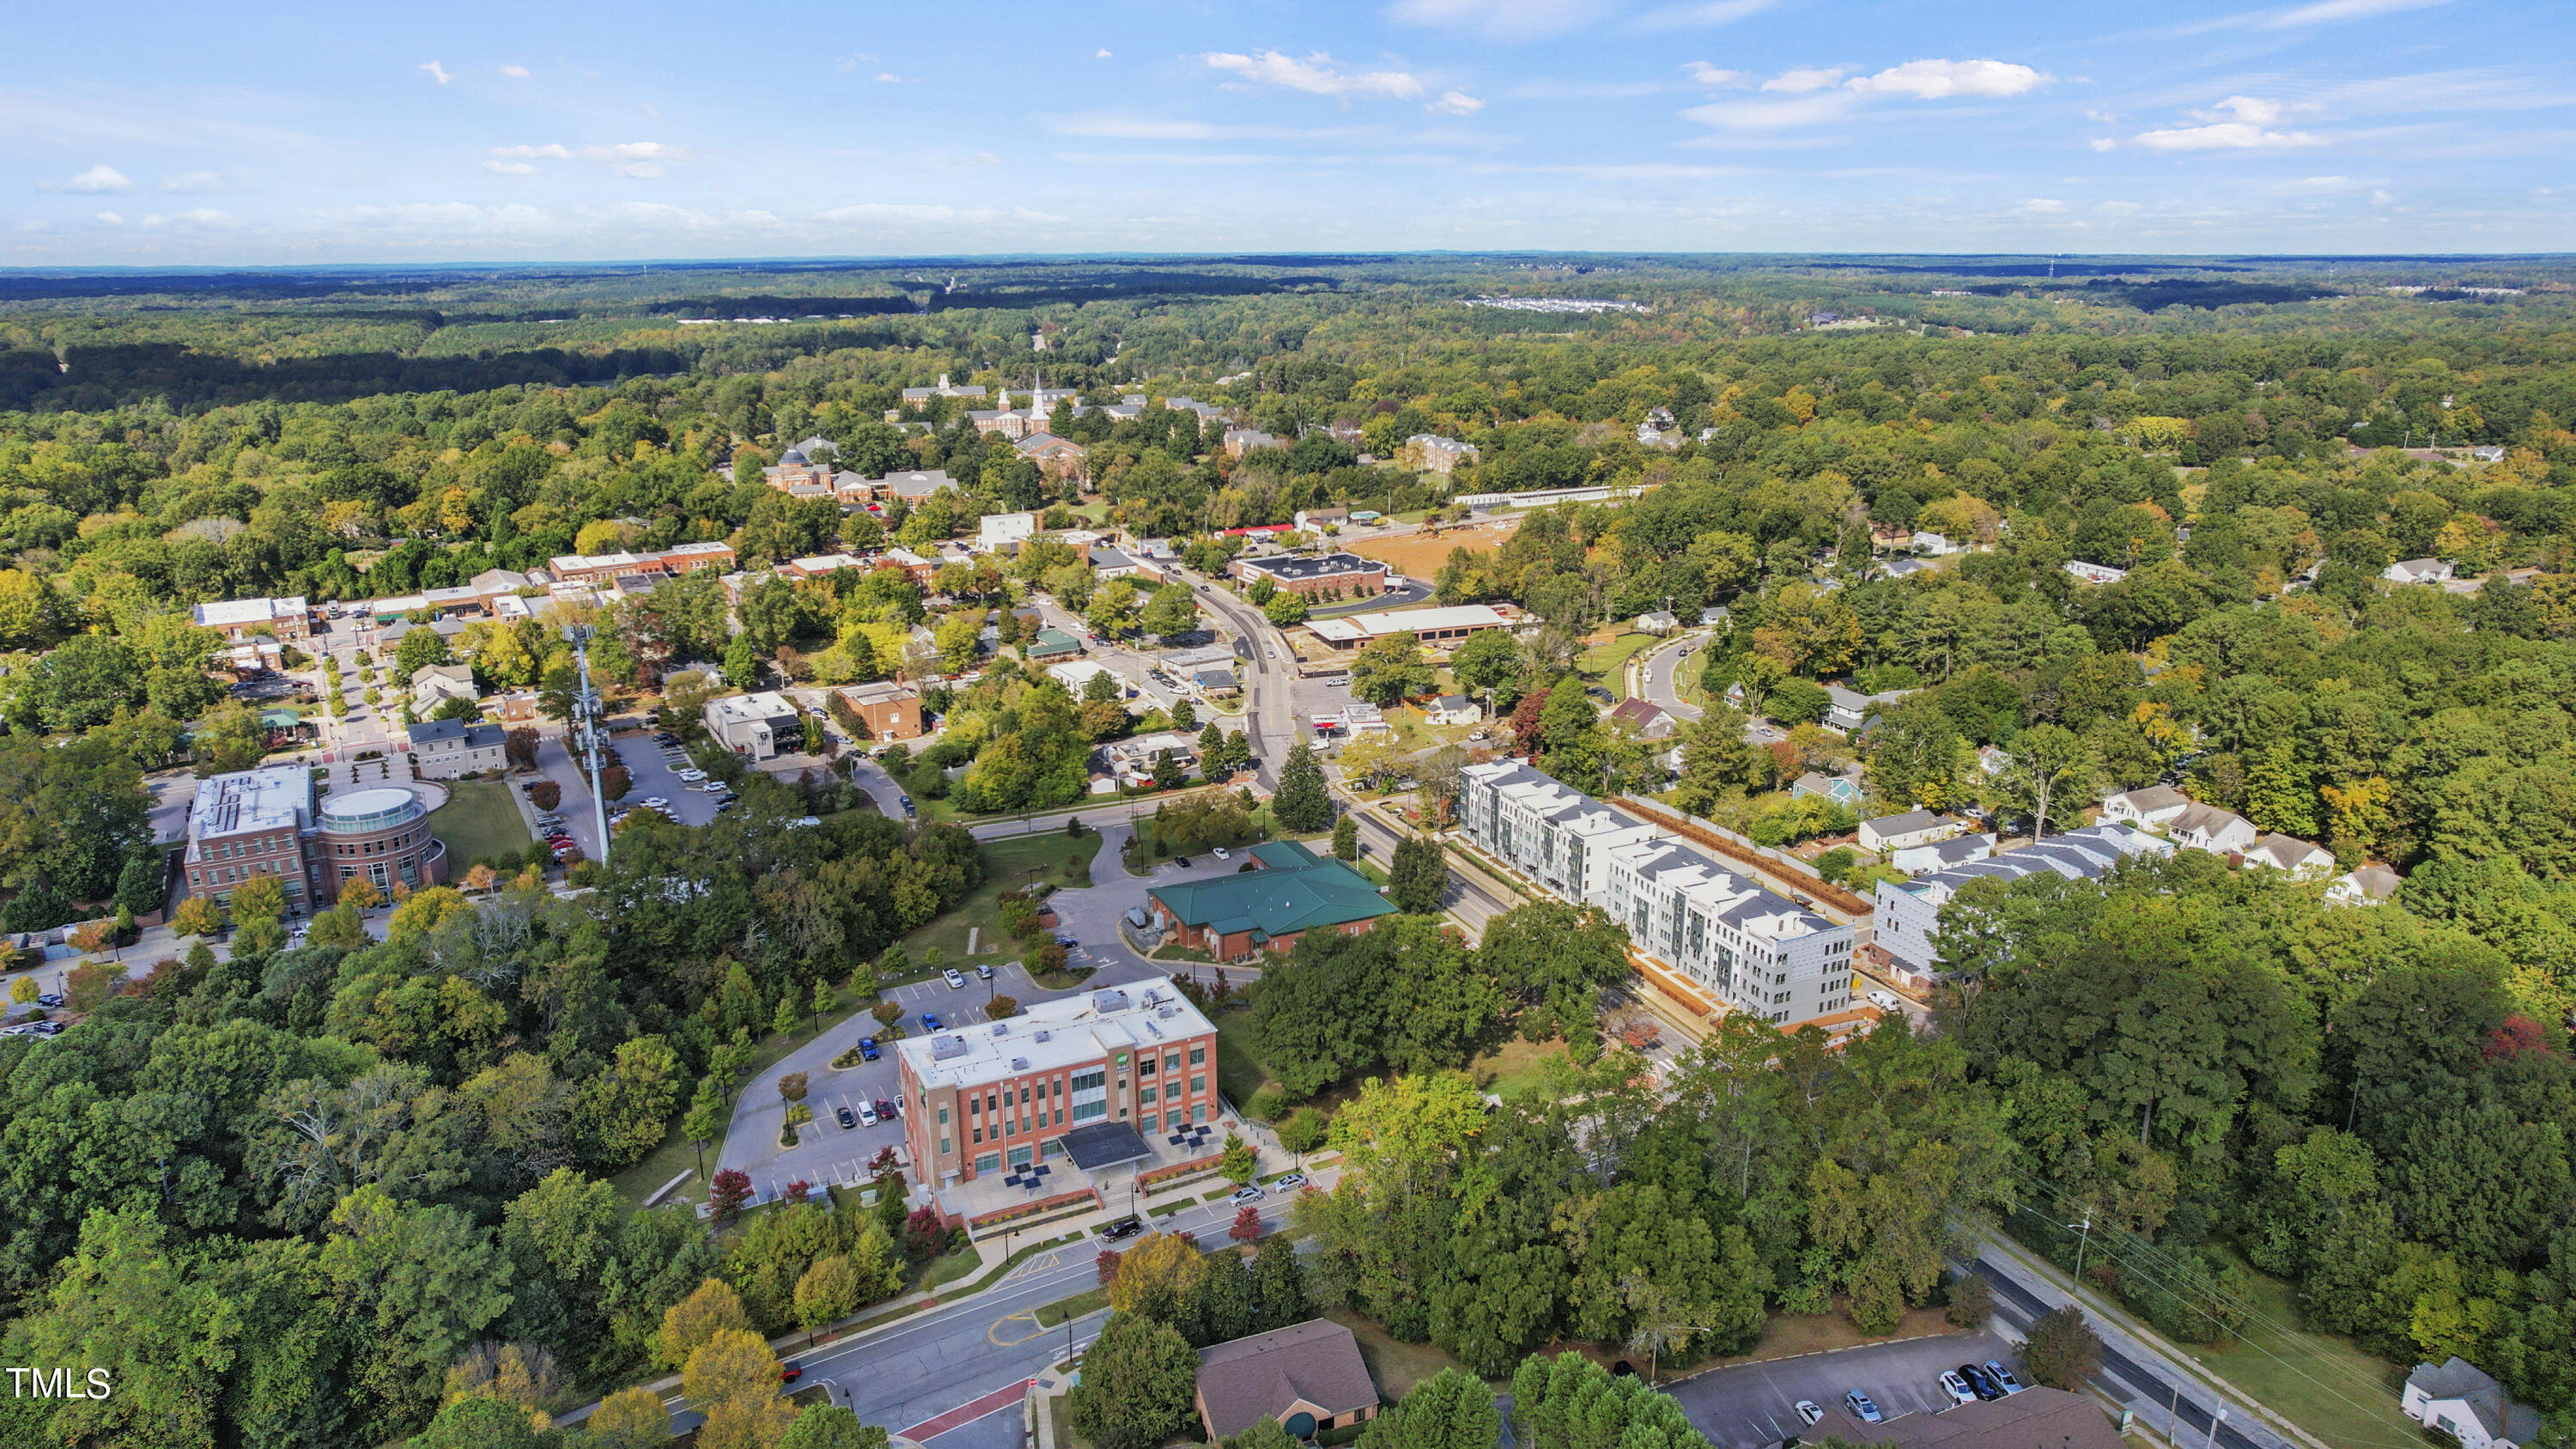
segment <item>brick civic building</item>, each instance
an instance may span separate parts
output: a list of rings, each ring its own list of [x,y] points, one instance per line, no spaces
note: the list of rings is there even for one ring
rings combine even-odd
[[[1319,556],[1275,555],[1232,559],[1228,572],[1248,582],[1259,577],[1268,577],[1277,588],[1311,598],[1335,589],[1354,597],[1391,591],[1389,565],[1348,553],[1337,552]]]
[[[1218,1118],[1215,1029],[1203,1014],[1167,986],[1101,990],[1031,1005],[1022,1015],[997,1022],[980,1022],[896,1042],[905,1138],[918,1181],[943,1188],[984,1175],[1045,1165],[1068,1155],[1067,1137],[1093,1127],[1123,1128],[1137,1134],[1174,1132]]]
[[[1354,935],[1369,931],[1376,919],[1397,909],[1354,869],[1339,860],[1319,857],[1298,841],[1274,841],[1249,850],[1254,869],[1206,879],[1157,884],[1148,891],[1154,926],[1172,930],[1183,947],[1206,951],[1220,961],[1237,961],[1291,949],[1304,933],[1314,929]]]

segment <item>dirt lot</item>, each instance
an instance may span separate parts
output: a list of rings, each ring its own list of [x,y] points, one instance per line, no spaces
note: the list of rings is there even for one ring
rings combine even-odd
[[[1474,553],[1494,549],[1518,527],[1519,519],[1515,517],[1467,526],[1444,528],[1437,538],[1416,533],[1349,544],[1350,552],[1389,563],[1396,571],[1409,577],[1431,578],[1453,549],[1463,547]]]

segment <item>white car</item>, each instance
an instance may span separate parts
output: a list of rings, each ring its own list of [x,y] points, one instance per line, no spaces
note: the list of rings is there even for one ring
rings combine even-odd
[[[697,787],[701,792],[713,794],[725,792],[729,787],[720,781],[709,780]]]
[[[676,776],[681,780],[693,783],[706,780],[708,776],[704,770],[691,768],[677,771]]]
[[[666,797],[655,796],[647,798],[641,802],[644,806],[655,809],[661,809],[667,806],[669,802]]]
[[[1223,847],[1217,847],[1212,851],[1216,859],[1223,860],[1227,860],[1231,858],[1228,850]]]
[[[1802,1399],[1795,1403],[1795,1411],[1802,1423],[1809,1426],[1816,1424],[1823,1416],[1823,1409],[1812,1401]]]
[[[1951,1370],[1943,1370],[1938,1377],[1940,1387],[1953,1406],[1970,1404],[1976,1401],[1976,1396],[1959,1374]]]
[[[1895,1013],[1901,1011],[1901,1003],[1893,993],[1883,990],[1874,990],[1868,993],[1868,999],[1872,1005],[1885,1012]]]
[[[871,1103],[862,1100],[855,1109],[860,1123],[863,1127],[872,1127],[878,1124],[878,1118]]]
[[[943,972],[947,985],[952,989],[963,989],[966,984],[965,978],[956,968],[948,968]]]

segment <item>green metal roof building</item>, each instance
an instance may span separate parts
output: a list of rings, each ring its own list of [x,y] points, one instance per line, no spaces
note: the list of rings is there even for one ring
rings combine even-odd
[[[1172,928],[1183,946],[1206,951],[1220,961],[1243,960],[1268,951],[1287,951],[1306,930],[1327,930],[1356,935],[1369,929],[1375,919],[1397,911],[1360,873],[1339,860],[1320,857],[1297,841],[1277,841],[1255,847],[1249,852],[1256,869],[1210,878],[1155,885],[1149,892],[1156,926]]]

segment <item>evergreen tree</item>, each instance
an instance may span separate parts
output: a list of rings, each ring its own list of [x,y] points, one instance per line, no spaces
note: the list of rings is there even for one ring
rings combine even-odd
[[[1358,853],[1358,835],[1355,817],[1346,815],[1335,821],[1330,849],[1334,856],[1345,861],[1356,861]]]
[[[1333,806],[1326,788],[1321,766],[1311,746],[1303,741],[1293,746],[1281,770],[1280,783],[1272,803],[1273,813],[1283,830],[1298,834],[1307,834],[1326,829],[1333,819]]]
[[[1390,867],[1389,897],[1400,910],[1417,915],[1439,914],[1448,883],[1444,849],[1438,841],[1422,837],[1408,837],[1398,840]]]

